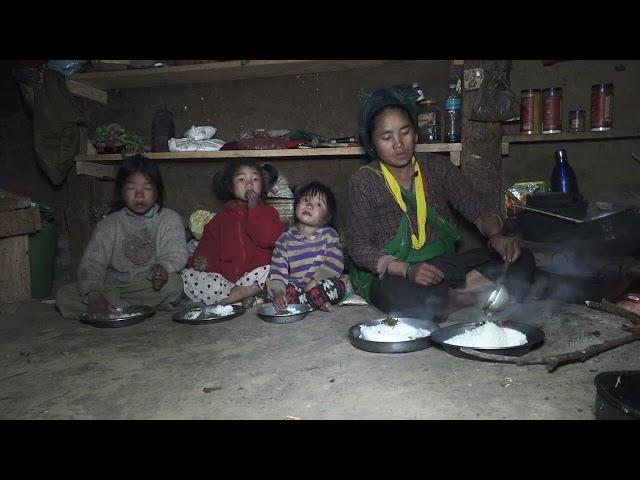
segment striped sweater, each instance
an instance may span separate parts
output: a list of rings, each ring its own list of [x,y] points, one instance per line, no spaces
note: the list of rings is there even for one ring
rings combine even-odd
[[[332,227],[325,227],[318,229],[312,237],[305,237],[300,232],[295,224],[287,231],[280,235],[276,242],[272,257],[269,280],[269,288],[285,291],[289,282],[300,288],[304,288],[311,280],[321,280],[339,276],[343,273],[344,263],[344,257],[337,232]]]

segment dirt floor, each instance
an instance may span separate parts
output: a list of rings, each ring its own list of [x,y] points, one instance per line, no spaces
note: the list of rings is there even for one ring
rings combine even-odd
[[[625,345],[584,362],[562,366],[550,374],[543,365],[520,366],[455,358],[437,346],[416,352],[400,354],[377,354],[358,350],[350,344],[347,333],[351,325],[383,316],[371,306],[339,306],[334,313],[312,312],[302,321],[290,324],[270,324],[259,319],[256,306],[243,315],[224,323],[194,326],[173,322],[169,312],[158,312],[141,324],[119,329],[101,329],[61,318],[52,305],[33,300],[21,304],[3,305],[0,315],[0,419],[489,419],[594,419],[595,389],[593,381],[597,372],[638,368],[640,342]],[[546,336],[545,342],[528,356],[566,352],[628,334],[620,329],[623,319],[580,306],[543,301],[523,304],[521,308],[509,307],[500,315],[542,327]],[[454,313],[444,325],[475,320],[481,314],[477,306]]]

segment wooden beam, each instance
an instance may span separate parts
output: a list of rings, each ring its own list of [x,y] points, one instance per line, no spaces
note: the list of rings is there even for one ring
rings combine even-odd
[[[125,70],[124,71],[79,73],[71,76],[70,79],[101,89],[130,88],[135,88],[221,81],[284,76],[390,66],[412,63],[433,63],[437,60],[239,60],[180,66]]]
[[[640,138],[640,131],[631,131],[609,130],[610,131],[596,132],[570,133],[565,132],[550,134],[541,134],[529,135],[525,134],[507,135],[503,135],[502,142],[515,143],[551,142],[580,141],[587,141],[610,140],[623,139]]]
[[[92,100],[98,102],[102,104],[107,104],[108,97],[106,91],[100,90],[91,86],[71,79],[67,79],[66,82],[67,87],[72,94],[78,96]]]
[[[31,298],[31,284],[28,235],[20,235],[7,238],[0,238],[0,303],[14,303],[23,301]]]
[[[144,152],[145,156],[153,160],[199,160],[238,158],[263,158],[286,157],[353,157],[364,156],[364,149],[360,147],[337,147],[333,148],[307,148],[260,150],[232,150],[188,152]],[[462,148],[462,143],[439,143],[437,144],[416,144],[415,152],[460,152]],[[75,157],[76,163],[87,162],[121,162],[123,157],[119,154],[104,154],[94,155],[80,154]]]
[[[40,214],[39,209],[36,207],[0,212],[0,238],[17,236],[36,232],[41,229]]]
[[[105,165],[97,163],[88,162],[82,161],[76,161],[76,174],[108,179],[115,179],[119,167],[115,165]],[[122,160],[121,156],[119,160]]]
[[[9,211],[19,209],[29,208],[31,205],[31,199],[28,197],[18,197],[16,198],[0,198],[0,211]]]

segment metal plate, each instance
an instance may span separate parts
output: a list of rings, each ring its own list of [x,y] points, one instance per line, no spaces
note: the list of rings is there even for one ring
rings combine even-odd
[[[116,308],[116,313],[119,317],[112,319],[90,319],[88,313],[82,314],[79,318],[80,322],[99,328],[119,328],[134,325],[143,322],[144,320],[155,312],[154,308],[147,306],[128,306]],[[123,315],[128,315],[125,317],[121,316]]]
[[[281,313],[282,311],[277,310],[275,306],[271,303],[267,303],[262,305],[258,311],[258,315],[265,321],[271,323],[283,324],[286,323],[293,323],[302,320],[309,312],[313,311],[313,308],[304,304],[290,304],[287,306],[296,308],[300,313]]]
[[[360,338],[361,332],[360,328],[364,326],[373,326],[378,325],[387,317],[360,323],[352,326],[349,331],[348,336],[352,345],[357,348],[366,351],[376,353],[406,353],[425,349],[432,346],[431,335],[439,329],[438,324],[429,320],[423,319],[403,317],[393,317],[400,322],[416,328],[421,328],[429,331],[430,335],[412,340],[397,342],[380,342],[372,341]]]
[[[187,308],[176,313],[172,317],[173,320],[179,323],[198,325],[217,323],[228,321],[241,315],[246,311],[243,307],[232,305],[233,313],[221,316],[213,313],[207,310],[212,310],[216,306],[210,306],[196,305]],[[195,318],[188,318],[187,314],[195,308],[200,308],[201,312],[199,316]]]
[[[595,377],[594,382],[597,391],[596,400],[595,415],[597,420],[640,420],[640,370],[620,370],[618,371],[610,371],[598,373]]]
[[[497,348],[487,348],[473,347],[473,349],[479,352],[492,354],[510,356],[521,356],[527,353],[536,345],[543,341],[545,336],[543,331],[539,327],[524,323],[507,320],[499,323],[500,326],[514,329],[526,335],[528,342],[520,346]],[[482,359],[463,353],[460,348],[472,348],[472,347],[463,347],[447,344],[446,341],[472,327],[479,326],[484,322],[468,322],[442,327],[431,336],[431,340],[435,343],[440,345],[447,352],[457,357],[483,361]]]

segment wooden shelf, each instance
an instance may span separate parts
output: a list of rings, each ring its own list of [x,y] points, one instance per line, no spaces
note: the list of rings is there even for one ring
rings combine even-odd
[[[337,148],[327,148],[256,150],[230,150],[220,151],[143,153],[146,157],[158,161],[198,161],[221,160],[232,158],[303,158],[307,157],[324,158],[361,157],[365,155],[362,147],[339,147]],[[88,175],[103,178],[115,178],[116,166],[110,164],[121,162],[123,158],[118,154],[90,155],[82,154],[75,157],[77,175]],[[441,143],[437,144],[416,144],[415,151],[419,153],[430,152],[449,153],[452,161],[455,165],[460,165],[460,154],[462,147],[461,143]]]
[[[80,73],[70,76],[69,80],[98,89],[136,88],[210,82],[294,75],[400,65],[410,63],[433,63],[435,60],[239,60],[171,67],[163,67],[102,72]]]
[[[550,134],[528,135],[523,134],[513,135],[506,135],[502,137],[502,155],[508,155],[509,151],[509,145],[512,143],[532,143],[541,142],[545,143],[558,142],[565,142],[588,141],[610,140],[636,138],[640,138],[640,132],[629,132],[610,130],[609,131],[597,132],[571,133],[561,132],[563,133]]]

